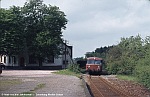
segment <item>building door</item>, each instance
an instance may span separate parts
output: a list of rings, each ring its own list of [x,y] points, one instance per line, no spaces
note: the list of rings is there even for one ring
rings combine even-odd
[[[24,57],[21,57],[20,60],[20,66],[23,67],[25,66],[25,61]]]

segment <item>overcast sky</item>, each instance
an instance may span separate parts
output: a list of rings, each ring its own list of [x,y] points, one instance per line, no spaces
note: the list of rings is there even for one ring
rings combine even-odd
[[[119,43],[121,37],[126,37],[135,36],[139,34],[144,38],[146,36],[150,35],[150,1],[146,0],[44,0],[44,3],[54,5],[59,7],[61,11],[66,12],[64,13],[68,16],[65,17],[69,20],[67,26],[66,30],[63,31],[63,38],[69,41],[69,44],[73,46],[73,57],[83,57],[86,52],[90,52],[95,50],[97,48],[101,47],[114,45]],[[1,7],[4,8],[8,8],[13,5],[18,6],[23,6],[26,1],[27,0],[2,0],[1,3]]]

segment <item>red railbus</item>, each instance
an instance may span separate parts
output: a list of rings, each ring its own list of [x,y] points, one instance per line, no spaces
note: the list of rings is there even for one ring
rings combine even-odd
[[[86,71],[90,74],[94,73],[95,74],[101,74],[102,70],[102,58],[94,57],[89,57],[88,59],[87,57]]]

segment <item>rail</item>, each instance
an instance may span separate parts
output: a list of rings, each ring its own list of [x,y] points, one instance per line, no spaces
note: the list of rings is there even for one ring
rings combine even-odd
[[[88,76],[89,82],[89,86],[93,96],[96,97],[133,97],[135,96],[131,95],[128,93],[121,90],[115,86],[111,84],[107,81],[101,77],[99,76],[90,76],[89,78]]]

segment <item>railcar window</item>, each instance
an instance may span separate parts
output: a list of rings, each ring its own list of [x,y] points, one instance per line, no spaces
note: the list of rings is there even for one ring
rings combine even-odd
[[[101,64],[101,60],[95,60],[95,64]]]
[[[87,64],[101,64],[101,60],[89,60],[88,59]]]
[[[94,64],[94,60],[89,60],[88,59],[87,64]]]

